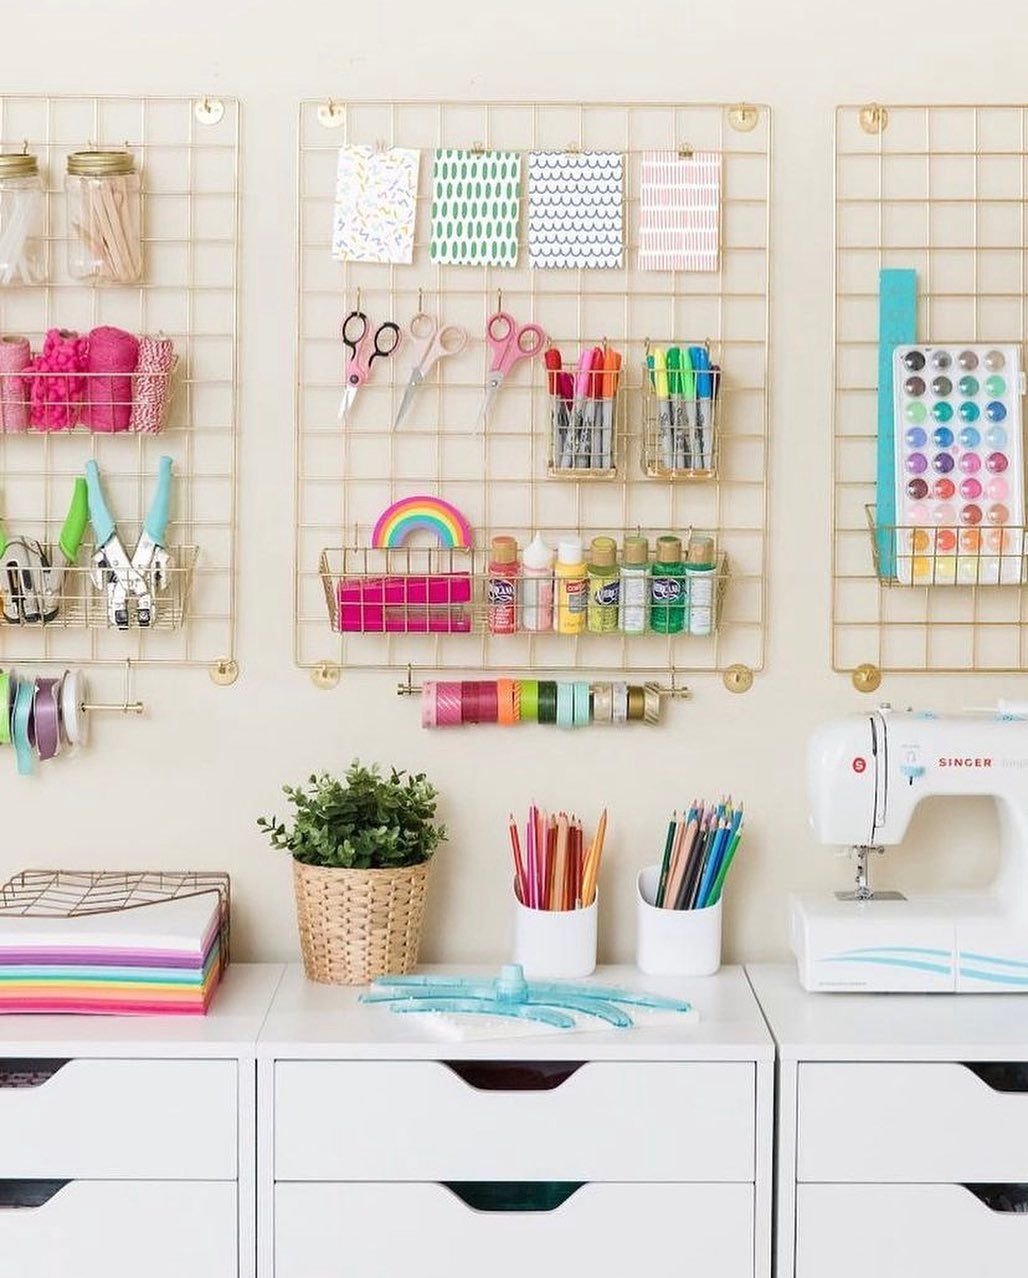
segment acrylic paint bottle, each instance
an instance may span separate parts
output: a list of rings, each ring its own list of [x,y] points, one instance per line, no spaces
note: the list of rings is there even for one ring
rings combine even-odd
[[[714,539],[706,535],[694,535],[689,542],[686,561],[686,569],[688,582],[689,618],[689,634],[699,636],[708,636],[713,633],[717,574],[715,546]]]
[[[655,632],[669,634],[685,631],[688,624],[688,585],[685,566],[682,559],[682,543],[680,538],[672,535],[658,537],[656,557],[651,574],[651,629]]]
[[[587,628],[592,633],[604,633],[616,631],[618,627],[620,583],[617,561],[617,547],[613,537],[597,536],[592,541],[587,569],[588,579]]]
[[[520,569],[518,562],[518,546],[514,536],[500,535],[491,539],[487,600],[487,621],[489,632],[493,634],[514,634],[517,628],[517,588]]]
[[[588,586],[587,567],[584,561],[582,540],[578,536],[559,541],[555,575],[556,608],[555,613],[555,628],[558,633],[569,635],[581,634],[585,630],[587,615]]]
[[[528,632],[552,631],[554,623],[554,551],[537,532],[525,550],[522,559],[522,628]]]
[[[627,634],[640,634],[648,631],[650,616],[650,589],[649,543],[647,538],[639,535],[631,535],[624,538],[620,579],[620,629]]]

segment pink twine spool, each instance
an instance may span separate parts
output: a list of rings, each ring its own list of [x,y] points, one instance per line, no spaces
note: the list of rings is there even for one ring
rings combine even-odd
[[[458,726],[462,723],[461,704],[461,684],[457,682],[436,682],[435,687],[435,718],[437,727]]]
[[[81,421],[86,379],[81,375],[86,371],[88,355],[88,340],[71,331],[52,329],[46,334],[42,352],[32,359],[29,367],[35,375],[29,378],[30,423],[33,428],[46,431],[70,429]]]
[[[31,359],[31,348],[27,339],[20,336],[7,336],[0,339],[0,429],[8,433],[23,432],[27,430],[29,422],[27,379],[20,374],[28,369]]]
[[[124,432],[128,430],[132,413],[133,374],[136,369],[139,353],[139,342],[133,334],[112,325],[94,328],[89,335],[85,421],[92,431],[102,433]]]
[[[175,358],[173,342],[167,338],[144,335],[139,340],[138,359],[134,381],[134,393],[129,429],[134,432],[157,433],[163,428],[168,406],[170,385],[169,381]]]

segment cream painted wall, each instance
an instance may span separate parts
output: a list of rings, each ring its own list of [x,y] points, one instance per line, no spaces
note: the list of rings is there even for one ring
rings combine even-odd
[[[748,959],[784,954],[786,892],[840,881],[850,870],[815,845],[807,829],[802,760],[807,731],[823,717],[871,705],[828,667],[832,108],[852,101],[1022,101],[1028,41],[1014,0],[995,0],[992,25],[963,30],[967,3],[936,0],[905,33],[906,10],[881,0],[853,4],[720,0],[702,6],[650,0],[641,8],[595,0],[451,0],[438,6],[407,0],[299,0],[273,5],[256,0],[36,0],[5,5],[0,92],[225,93],[239,96],[244,109],[240,681],[218,690],[202,672],[140,673],[146,720],[98,719],[89,755],[28,782],[3,771],[3,871],[29,865],[226,867],[234,876],[237,955],[277,959],[295,954],[289,866],[261,842],[253,818],[276,807],[279,784],[320,768],[341,769],[354,754],[426,769],[441,788],[452,838],[438,859],[425,957],[488,961],[504,953],[508,932],[505,818],[512,800],[572,803],[586,813],[608,804],[612,820],[600,937],[604,958],[632,957],[632,881],[636,869],[655,854],[668,810],[693,793],[743,795],[749,828],[728,898],[730,957]],[[320,692],[292,664],[289,502],[292,444],[293,187],[297,99],[320,95],[755,100],[773,106],[775,136],[771,627],[767,668],[748,695],[731,697],[715,679],[696,679],[694,701],[672,708],[662,728],[566,738],[544,731],[425,733],[387,676],[354,674],[333,693]],[[889,857],[882,876],[910,883],[972,882],[988,872],[996,826],[988,805],[975,802],[921,813],[907,846]],[[889,678],[881,694],[894,702],[955,708],[1025,691],[1025,680]]]

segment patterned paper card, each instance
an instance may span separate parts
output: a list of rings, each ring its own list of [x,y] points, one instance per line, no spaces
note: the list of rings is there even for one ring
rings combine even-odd
[[[530,264],[536,268],[621,268],[623,256],[623,157],[617,152],[532,152],[529,158],[528,203]]]
[[[431,260],[444,264],[483,265],[513,267],[517,265],[520,204],[521,157],[515,152],[438,149],[434,159],[431,246]]]
[[[719,152],[697,152],[687,158],[669,150],[644,153],[641,165],[641,214],[639,244],[639,268],[646,270],[673,270],[716,271],[719,265],[722,158]]]
[[[420,152],[416,150],[401,148],[380,149],[353,144],[339,149],[332,247],[332,255],[342,261],[408,264],[412,261]]]

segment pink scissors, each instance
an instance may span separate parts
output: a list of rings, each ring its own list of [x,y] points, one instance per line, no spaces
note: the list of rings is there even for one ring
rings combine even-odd
[[[487,383],[487,390],[479,420],[484,421],[489,411],[493,398],[506,376],[521,359],[534,358],[542,354],[549,338],[541,327],[534,323],[520,326],[508,312],[498,311],[489,318],[486,327],[487,342],[493,356]]]
[[[414,363],[406,389],[394,421],[395,428],[407,411],[427,373],[441,358],[458,354],[464,350],[468,340],[468,332],[464,327],[457,325],[442,325],[430,315],[420,311],[412,319],[408,327],[410,336],[414,343]]]
[[[342,324],[341,333],[342,339],[349,352],[346,362],[345,373],[346,387],[340,404],[339,417],[344,418],[354,402],[357,392],[369,379],[372,363],[378,358],[387,358],[396,352],[401,340],[401,331],[398,325],[391,321],[382,322],[371,337],[371,325],[367,315],[356,308],[348,314]]]

